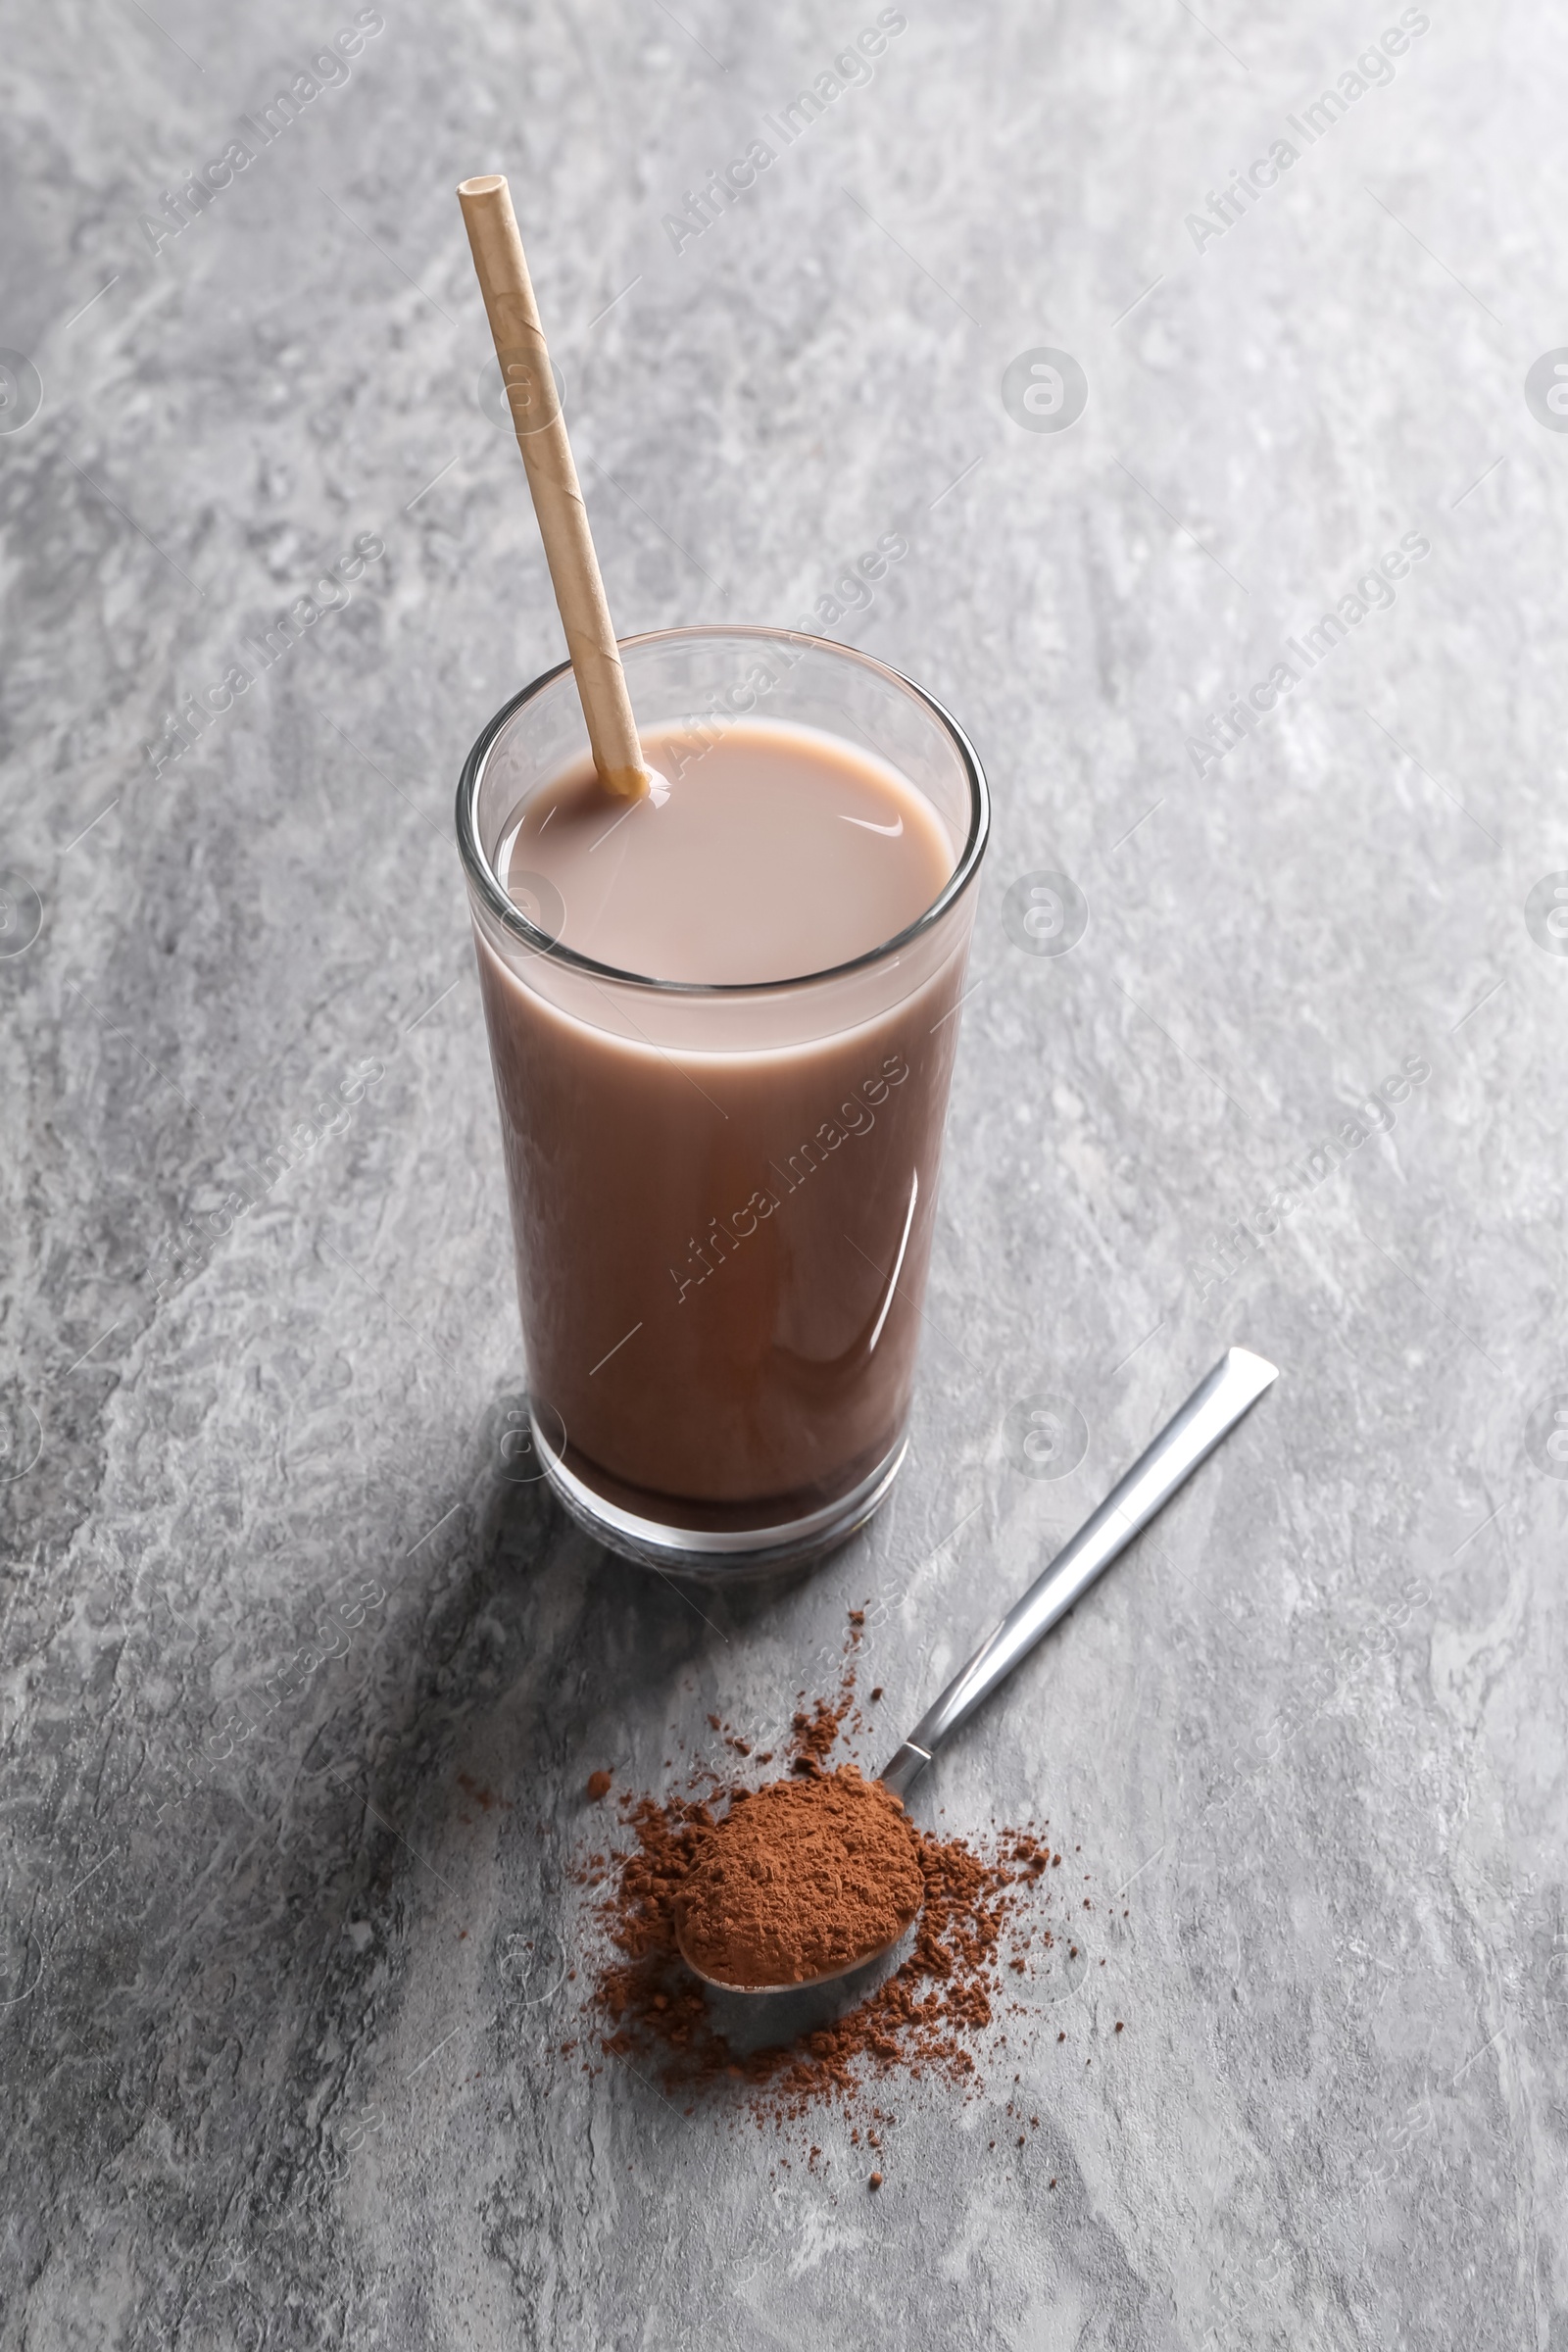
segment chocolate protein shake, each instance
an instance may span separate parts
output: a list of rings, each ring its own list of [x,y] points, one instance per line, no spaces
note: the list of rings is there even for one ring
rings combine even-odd
[[[693,754],[690,730],[642,722],[655,791],[630,805],[610,800],[583,759],[538,781],[501,823],[492,863],[512,902],[559,950],[520,957],[491,924],[476,924],[480,972],[501,1114],[534,1416],[561,1468],[611,1512],[709,1538],[787,1528],[821,1514],[897,1460],[908,1406],[970,917],[918,927],[951,881],[964,847],[949,817],[887,758],[819,726],[762,716],[735,718]]]

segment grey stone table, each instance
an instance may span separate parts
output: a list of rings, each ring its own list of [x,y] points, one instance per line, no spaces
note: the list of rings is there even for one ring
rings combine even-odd
[[[4,45],[4,1205],[0,2346],[1532,2346],[1568,2345],[1564,1216],[1568,423],[1562,12],[1546,6],[1127,5],[755,11],[713,0],[226,11],[192,0],[30,10],[12,0]],[[808,617],[926,680],[971,727],[998,803],[951,1122],[911,1459],[880,1523],[788,1593],[699,1600],[610,1562],[510,1471],[522,1376],[493,1102],[449,811],[459,759],[481,720],[561,648],[516,452],[502,428],[453,184],[499,166],[515,186],[619,625]],[[847,1605],[871,1602],[865,1658],[902,1723],[1231,1339],[1284,1367],[1268,1401],[947,1760],[921,1804],[975,1824],[1044,1806],[1125,1909],[1071,2000],[1074,2059],[1043,2030],[1020,2067],[1037,2144],[989,2148],[1010,2073],[968,2109],[907,2086],[880,2198],[832,2120],[814,2177],[712,2103],[688,2120],[625,2068],[571,2074],[585,1774],[646,1786],[711,1710],[761,1726],[837,1656]],[[1012,886],[1065,874],[1068,927],[1032,939]],[[837,586],[882,537],[908,546],[866,601]]]

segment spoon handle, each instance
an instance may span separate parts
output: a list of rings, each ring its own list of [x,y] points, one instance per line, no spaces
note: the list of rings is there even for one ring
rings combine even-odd
[[[1189,1397],[1102,1504],[1013,1607],[933,1704],[879,1777],[901,1798],[940,1746],[967,1719],[1150,1521],[1278,1376],[1277,1367],[1242,1348],[1232,1348]]]

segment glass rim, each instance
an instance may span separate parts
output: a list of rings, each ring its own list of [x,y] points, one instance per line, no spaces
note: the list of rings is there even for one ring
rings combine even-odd
[[[616,642],[622,650],[687,638],[755,638],[818,648],[893,679],[931,711],[956,748],[969,788],[970,819],[967,837],[951,875],[936,899],[908,925],[876,947],[835,966],[771,980],[735,983],[662,980],[604,963],[567,947],[529,920],[503,888],[478,840],[477,805],[490,754],[504,727],[518,711],[571,668],[569,659],[540,674],[499,710],[481,730],[465,760],[457,791],[456,825],[460,854],[468,881],[489,912],[523,945],[554,962],[600,980],[674,996],[745,997],[797,988],[864,970],[894,956],[936,925],[975,876],[990,832],[990,795],[980,761],[961,726],[939,701],[903,672],[858,649],[793,629],[756,624],[700,623],[643,632]]]

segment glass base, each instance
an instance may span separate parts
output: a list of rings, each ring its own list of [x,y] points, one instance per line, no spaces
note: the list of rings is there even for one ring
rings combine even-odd
[[[906,1451],[907,1438],[904,1433],[883,1460],[844,1497],[803,1517],[743,1530],[715,1531],[687,1528],[640,1516],[608,1501],[568,1468],[545,1435],[530,1404],[534,1442],[551,1487],[570,1518],[611,1551],[633,1563],[670,1573],[733,1582],[804,1566],[828,1554],[868,1522],[887,1495]]]

